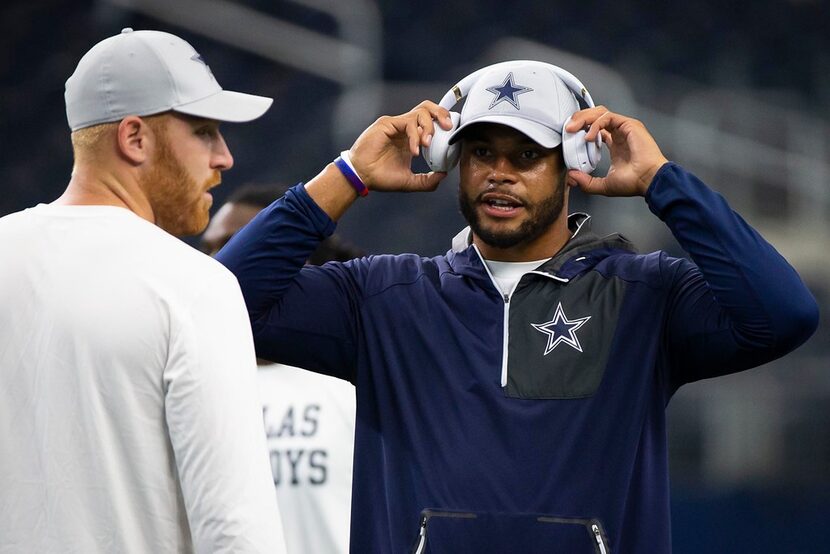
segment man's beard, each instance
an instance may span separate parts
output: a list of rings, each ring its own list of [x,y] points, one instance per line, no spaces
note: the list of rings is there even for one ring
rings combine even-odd
[[[204,230],[209,220],[210,203],[205,201],[203,193],[221,181],[220,173],[217,171],[199,187],[196,182],[188,173],[184,167],[174,156],[165,136],[159,140],[157,157],[151,170],[141,178],[141,185],[148,194],[154,213],[156,225],[175,236],[185,236],[198,234]]]
[[[478,195],[477,200],[472,200],[459,189],[459,201],[460,211],[470,226],[474,234],[486,244],[495,248],[506,249],[525,243],[530,243],[542,235],[557,219],[560,215],[564,206],[565,189],[561,181],[552,195],[540,203],[532,205],[524,204],[524,209],[528,212],[528,216],[517,229],[500,231],[492,228],[488,229],[482,225],[476,208],[482,195],[491,191],[485,191]]]

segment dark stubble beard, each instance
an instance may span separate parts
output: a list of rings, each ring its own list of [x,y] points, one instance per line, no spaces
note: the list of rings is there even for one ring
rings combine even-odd
[[[563,180],[559,180],[554,193],[542,202],[534,205],[523,205],[529,216],[517,229],[501,231],[484,227],[481,222],[476,208],[482,196],[489,191],[482,192],[475,200],[470,198],[459,188],[459,206],[462,214],[475,235],[488,245],[500,249],[510,248],[523,243],[529,243],[541,236],[557,219],[560,215],[564,206],[565,189]]]

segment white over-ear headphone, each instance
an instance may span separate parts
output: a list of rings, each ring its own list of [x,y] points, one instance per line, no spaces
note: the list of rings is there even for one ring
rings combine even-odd
[[[536,64],[549,70],[564,83],[575,97],[581,109],[594,107],[593,99],[584,86],[573,74],[557,66],[543,62],[524,60],[516,60],[494,64],[480,69],[462,79],[447,92],[438,104],[449,110],[466,97],[472,87],[484,73],[497,68],[512,69],[518,64]],[[568,169],[575,169],[588,173],[592,172],[597,166],[601,158],[602,141],[600,133],[594,142],[585,141],[586,130],[582,129],[574,133],[567,132],[564,127],[572,120],[569,116],[561,128],[562,142],[562,150],[565,164]],[[461,146],[457,143],[450,145],[448,140],[461,124],[461,113],[451,111],[452,127],[448,132],[436,125],[430,146],[422,148],[422,155],[432,171],[448,172],[457,164]]]

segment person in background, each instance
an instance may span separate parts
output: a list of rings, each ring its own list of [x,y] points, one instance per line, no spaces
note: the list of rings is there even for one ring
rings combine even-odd
[[[682,384],[756,367],[791,352],[813,334],[819,321],[817,303],[792,266],[717,194],[686,169],[668,160],[642,122],[593,104],[584,86],[565,70],[540,62],[519,60],[488,66],[464,78],[437,104],[427,100],[403,115],[380,117],[313,179],[294,187],[241,230],[217,255],[240,279],[259,355],[347,379],[356,385],[357,403],[351,549],[361,553],[553,552],[665,554],[672,551],[665,407]],[[459,232],[445,256],[379,255],[311,268],[302,263],[352,205],[382,191],[432,191],[446,175],[456,158],[459,169],[459,205],[469,227]],[[692,259],[673,258],[664,252],[641,254],[622,235],[596,236],[588,214],[568,213],[569,188],[612,197],[641,196]],[[610,167],[606,176],[591,175],[601,137],[610,150]],[[410,163],[423,147],[433,172],[414,174]],[[463,109],[451,116],[448,107],[464,97]],[[396,232],[373,220],[378,233]]]
[[[355,387],[346,381],[291,366],[259,360],[257,381],[270,453],[271,468],[289,553],[345,554],[349,552],[349,536],[355,409]],[[235,190],[212,218],[201,239],[201,249],[212,256],[242,227],[260,211],[282,196],[287,189],[279,184],[247,184]],[[362,256],[363,252],[333,234],[322,242],[309,257],[308,264],[320,265],[330,261],[345,261]]]
[[[234,163],[219,127],[220,122],[243,122],[262,116],[272,99],[222,90],[204,59],[186,41],[166,32],[127,29],[97,44],[83,56],[65,86],[66,110],[74,153],[74,167],[66,190],[57,200],[0,218],[0,553],[284,553],[285,547],[255,391],[256,364],[250,327],[238,283],[223,266],[175,237],[200,233],[207,224],[212,198],[209,192]]]

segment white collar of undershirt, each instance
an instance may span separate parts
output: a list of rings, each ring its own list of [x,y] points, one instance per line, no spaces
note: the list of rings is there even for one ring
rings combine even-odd
[[[544,259],[526,262],[504,262],[489,260],[483,260],[490,272],[497,286],[502,294],[509,297],[514,289],[516,285],[523,275],[536,269],[551,258]]]

